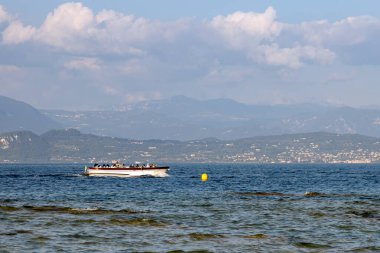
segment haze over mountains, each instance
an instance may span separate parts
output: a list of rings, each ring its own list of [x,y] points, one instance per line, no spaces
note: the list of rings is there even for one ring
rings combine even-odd
[[[285,105],[247,105],[228,99],[218,99],[201,101],[182,96],[178,96],[168,99],[147,101],[128,106],[118,111],[101,111],[85,112],[51,111],[47,110],[43,111],[46,116],[50,117],[67,128],[74,128],[86,133],[91,133],[99,135],[139,139],[162,139],[189,140],[213,137],[220,139],[233,139],[280,134],[315,132],[322,131],[336,133],[356,133],[371,136],[380,137],[380,110],[370,109],[363,109],[311,104]]]
[[[52,129],[74,128],[84,133],[91,133],[96,135],[136,139],[157,139],[190,140],[212,137],[220,139],[234,139],[282,134],[317,132],[346,133],[355,133],[370,136],[380,137],[380,109],[364,109],[311,104],[285,105],[247,105],[228,99],[218,99],[202,101],[182,96],[173,97],[169,99],[148,101],[126,106],[118,110],[92,111],[73,111],[43,110],[39,111],[27,104],[0,95],[0,133],[22,130],[29,130],[37,134],[41,134]]]
[[[84,111],[78,112],[47,110],[39,111],[27,104],[0,96],[0,162],[87,162],[121,159],[129,161],[150,160],[168,162],[226,162],[295,163],[299,162],[348,163],[380,162],[380,132],[380,110],[325,106],[309,104],[301,105],[281,105],[273,106],[247,105],[226,99],[200,101],[186,97],[174,97],[170,99],[142,102],[118,110],[100,111]],[[369,137],[353,133],[376,136]]]

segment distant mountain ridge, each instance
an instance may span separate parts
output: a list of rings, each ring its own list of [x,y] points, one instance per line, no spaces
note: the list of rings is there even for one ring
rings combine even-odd
[[[25,103],[5,97],[0,96],[0,133],[21,130],[25,130],[40,134],[53,129],[65,129],[73,128],[85,133],[89,133],[101,136],[106,136],[135,139],[162,139],[190,140],[207,138],[211,137],[226,140],[262,136],[297,133],[322,132],[361,134],[369,136],[380,137],[380,109],[366,109],[309,104],[277,105],[249,105],[240,103],[230,99],[198,100],[182,96],[173,97],[169,99],[147,101],[125,106],[122,110],[98,111],[86,111],[38,110]]]
[[[221,140],[214,138],[210,138],[188,141],[166,140],[141,140],[104,137],[88,134],[82,134],[77,130],[70,129],[66,130],[53,130],[39,136],[29,131],[21,131],[8,133],[0,135],[0,162],[33,163],[73,163],[111,162],[113,160],[119,160],[131,162],[137,161],[144,162],[240,162],[263,163],[371,163],[380,161],[380,138],[370,137],[354,134],[337,134],[321,132],[304,134],[293,134],[270,136],[263,136],[233,140]]]
[[[18,101],[4,96],[0,96],[0,133],[12,131],[23,130],[28,130],[40,134],[52,129],[58,129],[63,127],[60,124],[56,122],[49,117],[46,116],[36,109],[29,105],[23,102]]]
[[[67,128],[74,128],[86,133],[124,138],[147,139],[169,139],[188,140],[212,137],[223,139],[234,139],[279,134],[303,133],[323,131],[343,134],[348,133],[356,133],[371,136],[380,137],[380,110],[372,109],[363,109],[347,107],[339,107],[310,104],[288,105],[250,105],[239,103],[230,99],[198,100],[182,96],[178,96],[168,99],[147,101],[127,106],[122,111],[84,111],[78,112],[45,110],[44,113]]]

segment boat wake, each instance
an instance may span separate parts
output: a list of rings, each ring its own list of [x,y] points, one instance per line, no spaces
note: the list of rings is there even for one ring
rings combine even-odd
[[[163,178],[170,177],[170,175],[169,174],[151,175],[137,175],[119,174],[90,174],[92,175],[85,174],[81,174],[81,176],[92,177],[106,177],[123,178]]]

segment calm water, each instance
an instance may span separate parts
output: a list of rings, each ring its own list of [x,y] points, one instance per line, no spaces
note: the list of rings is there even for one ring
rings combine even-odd
[[[380,251],[380,165],[194,165],[172,164],[169,178],[136,178],[90,177],[82,176],[83,166],[73,165],[0,165],[0,252],[55,252],[59,251],[76,252],[147,252],[194,252],[333,252],[349,251],[358,252],[371,252]],[[202,173],[209,173],[209,182],[201,182],[200,177]],[[306,197],[305,192],[313,192]]]

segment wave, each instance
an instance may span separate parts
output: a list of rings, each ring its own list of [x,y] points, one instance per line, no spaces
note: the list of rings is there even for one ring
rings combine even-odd
[[[13,206],[4,205],[0,205],[0,211],[8,212],[12,212],[20,210],[21,209]]]
[[[86,177],[86,175],[84,174],[66,174],[63,176],[68,177]]]
[[[62,174],[5,174],[0,176],[3,178],[42,178],[51,177],[55,178],[56,177],[71,177],[84,176],[81,174],[64,174],[60,173]]]
[[[220,234],[203,233],[192,233],[188,235],[190,236],[189,237],[194,240],[198,241],[214,239],[220,239],[226,237]]]
[[[121,214],[119,213],[128,214],[133,214],[142,213],[137,211],[129,209],[113,210],[109,209],[95,208],[73,208],[69,207],[53,206],[23,206],[23,208],[29,210],[39,212],[58,212],[81,215],[82,214]]]
[[[6,198],[4,199],[0,199],[0,203],[11,203],[16,202],[19,200],[17,199],[10,198]]]
[[[140,226],[159,227],[164,227],[168,225],[164,223],[151,218],[140,218],[126,219],[114,218],[107,221],[107,224],[118,225],[122,226],[126,225],[133,226]]]
[[[250,239],[265,239],[269,237],[269,236],[265,234],[259,233],[260,234],[248,235],[242,236],[243,238]]]
[[[372,210],[351,210],[346,213],[349,214],[350,214],[364,218],[371,218],[380,219],[380,213],[379,215],[378,211]]]
[[[317,197],[326,196],[326,194],[318,192],[310,192],[308,191],[304,193],[304,196],[307,197]]]
[[[293,194],[287,194],[279,192],[235,192],[234,194],[242,196],[293,196]]]
[[[21,230],[17,230],[8,232],[0,233],[0,235],[9,236],[14,236],[20,234],[31,234],[34,232],[30,230],[20,229]]]
[[[55,205],[49,206],[38,206],[24,205],[20,207],[7,205],[0,205],[0,211],[11,212],[24,210],[28,211],[37,212],[54,212],[72,214],[77,215],[94,214],[92,215],[114,214],[133,214],[146,213],[146,211],[139,211],[128,209],[123,209],[117,210],[97,208],[76,208],[60,206],[53,206]]]
[[[306,191],[305,193],[301,194],[286,193],[271,191],[267,192],[259,191],[254,191],[252,192],[232,192],[232,194],[242,196],[279,196],[310,197],[337,197],[350,198],[354,197],[359,198],[369,198],[367,199],[373,198],[380,199],[378,195],[370,194],[366,194],[346,193],[327,193],[311,191]]]
[[[308,242],[297,242],[293,244],[297,247],[310,249],[314,249],[331,248],[331,246],[326,244],[320,244]]]
[[[354,197],[359,198],[372,198],[374,197],[379,199],[378,195],[370,194],[366,194],[348,193],[326,193],[320,192],[308,191],[304,193],[303,196],[308,197],[333,197],[352,198]]]
[[[380,252],[380,246],[363,246],[365,247],[360,247],[354,248],[353,247],[352,252]]]
[[[70,222],[82,224],[95,224],[104,225],[108,227],[111,226],[130,226],[151,227],[164,227],[168,225],[166,222],[161,221],[151,218],[144,218],[141,217],[137,218],[114,218],[98,220],[94,219],[80,219],[70,220]]]

